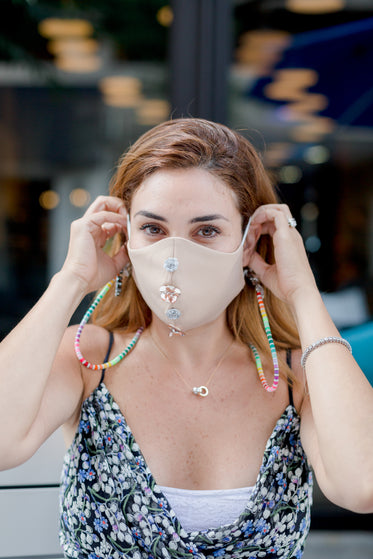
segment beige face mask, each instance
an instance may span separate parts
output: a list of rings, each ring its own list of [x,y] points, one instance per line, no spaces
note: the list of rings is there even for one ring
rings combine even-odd
[[[249,221],[240,244],[236,251],[229,253],[214,250],[185,239],[177,237],[169,237],[142,248],[132,249],[127,242],[128,253],[132,264],[132,273],[136,284],[143,298],[153,313],[170,327],[170,334],[182,334],[187,331],[213,321],[221,314],[244,287],[244,280],[242,260],[244,243],[250,225]]]

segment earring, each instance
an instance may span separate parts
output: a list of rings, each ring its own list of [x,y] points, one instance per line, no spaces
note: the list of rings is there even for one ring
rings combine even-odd
[[[274,369],[274,378],[272,386],[269,386],[264,374],[260,357],[256,347],[250,343],[250,347],[253,352],[257,370],[260,380],[264,389],[269,392],[274,392],[277,388],[279,381],[279,368],[277,354],[268,319],[264,304],[264,290],[257,277],[253,276],[250,270],[245,269],[244,273],[246,282],[252,284],[255,288],[258,303],[265,331],[270,347]]]
[[[132,266],[130,262],[128,262],[125,266],[118,274],[115,281],[115,295],[116,297],[120,296],[122,290],[123,282],[123,275],[128,278],[131,276],[132,270]]]
[[[132,265],[129,261],[125,266],[123,271],[122,269],[122,271],[127,278],[129,278],[131,276],[132,272]]]
[[[123,279],[123,275],[124,269],[122,269],[118,274],[116,277],[115,284],[115,297],[119,297],[121,295]]]

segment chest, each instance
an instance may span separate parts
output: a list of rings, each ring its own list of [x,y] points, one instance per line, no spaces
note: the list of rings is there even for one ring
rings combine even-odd
[[[241,487],[254,485],[261,465],[266,444],[278,419],[287,405],[287,389],[284,383],[275,397],[264,392],[254,377],[250,383],[246,376],[229,381],[222,375],[211,387],[206,398],[198,397],[182,383],[162,380],[159,375],[138,371],[137,374],[117,375],[105,378],[105,383],[124,416],[156,481],[161,485],[189,489],[219,489]]]

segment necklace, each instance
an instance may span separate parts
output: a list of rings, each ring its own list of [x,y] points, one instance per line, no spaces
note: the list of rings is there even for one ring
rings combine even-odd
[[[75,338],[74,346],[76,354],[81,364],[87,368],[93,370],[102,370],[113,366],[120,362],[135,346],[144,329],[143,327],[140,327],[135,334],[135,335],[127,347],[113,359],[105,363],[99,364],[92,364],[84,358],[80,350],[80,338],[84,327],[95,309],[102,299],[107,293],[114,283],[114,280],[110,280],[102,289],[85,314],[79,325]]]
[[[216,366],[213,369],[205,385],[202,385],[198,387],[193,387],[191,390],[193,394],[202,397],[207,397],[209,393],[208,387],[215,373],[216,373],[224,358],[233,344],[234,340],[233,340],[225,349],[221,355]],[[171,362],[169,357],[156,342],[151,332],[150,333],[151,338],[155,346],[161,355],[167,360]],[[184,378],[178,370],[172,365],[173,369],[188,388],[190,391],[190,387]]]

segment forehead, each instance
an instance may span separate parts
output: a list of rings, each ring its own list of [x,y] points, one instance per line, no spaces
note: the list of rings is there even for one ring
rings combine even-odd
[[[155,204],[159,203],[164,204],[183,204],[189,207],[192,205],[196,206],[200,205],[209,207],[216,206],[231,208],[238,211],[238,202],[235,192],[219,177],[204,169],[193,168],[189,169],[162,169],[155,172],[146,179],[140,186],[135,193],[132,200],[132,209],[140,204],[149,203]]]

